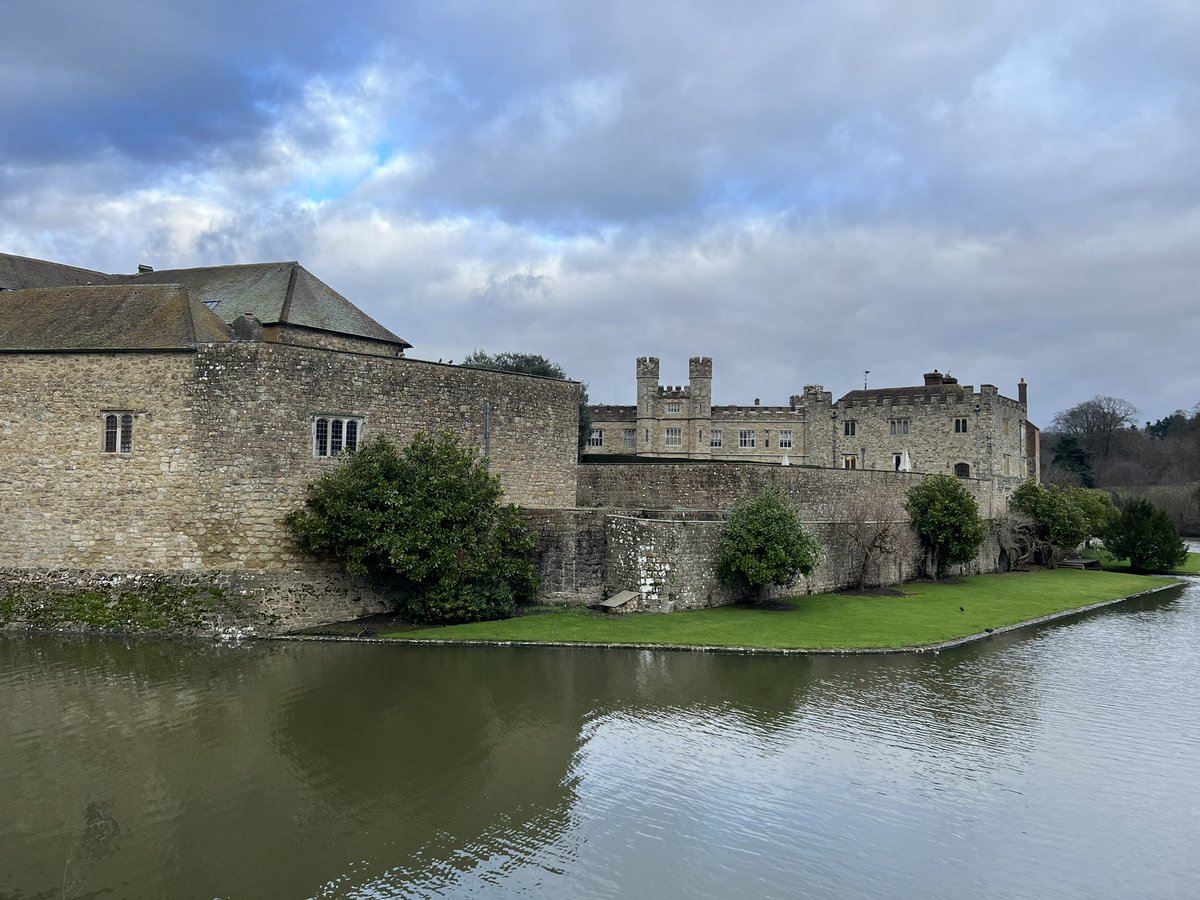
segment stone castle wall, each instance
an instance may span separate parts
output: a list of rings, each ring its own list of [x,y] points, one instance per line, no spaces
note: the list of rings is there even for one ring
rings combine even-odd
[[[0,377],[0,566],[137,572],[230,569],[257,572],[303,569],[305,561],[295,555],[282,524],[283,515],[302,504],[306,486],[337,462],[312,456],[312,422],[320,413],[361,417],[364,440],[383,433],[404,444],[419,430],[449,430],[478,448],[484,446],[484,404],[490,405],[490,467],[500,476],[508,500],[532,507],[571,507],[574,503],[579,386],[574,383],[421,362],[269,343],[205,344],[198,353],[64,353],[3,355]],[[134,413],[133,453],[103,452],[103,411]]]
[[[578,475],[578,503],[579,507],[663,510],[681,509],[704,510],[728,510],[772,484],[798,505],[802,519],[812,522],[834,522],[855,499],[866,496],[886,499],[902,510],[906,490],[926,476],[921,473],[832,469],[792,466],[689,462],[685,463],[645,463],[579,465]],[[986,518],[1005,510],[1005,485],[976,479],[962,479]]]

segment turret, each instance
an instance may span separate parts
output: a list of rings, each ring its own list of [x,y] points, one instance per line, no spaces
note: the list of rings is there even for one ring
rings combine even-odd
[[[692,357],[689,361],[689,382],[691,402],[691,417],[699,419],[707,419],[711,417],[711,399],[712,361],[710,357]]]

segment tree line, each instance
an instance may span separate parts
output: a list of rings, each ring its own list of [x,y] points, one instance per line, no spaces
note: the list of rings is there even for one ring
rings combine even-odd
[[[1200,534],[1200,403],[1189,411],[1180,409],[1155,421],[1139,422],[1136,406],[1118,397],[1097,396],[1058,413],[1042,437],[1042,480],[1051,485],[1105,489],[1121,509],[1135,499],[1147,500],[1165,511],[1177,528],[1185,533]]]

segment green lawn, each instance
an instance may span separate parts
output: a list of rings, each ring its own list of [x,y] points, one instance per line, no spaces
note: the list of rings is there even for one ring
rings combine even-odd
[[[1119,572],[1128,572],[1130,568],[1129,559],[1120,559],[1115,557],[1101,546],[1092,553],[1092,558],[1098,558],[1103,569]],[[1200,553],[1189,553],[1186,561],[1182,567],[1171,570],[1171,574],[1194,575],[1200,575]]]
[[[789,599],[787,609],[777,610],[737,606],[664,614],[610,615],[579,609],[558,610],[499,621],[384,633],[384,638],[419,639],[623,643],[807,649],[899,648],[938,643],[1125,596],[1170,583],[1172,579],[1100,571],[1055,570],[970,577],[954,582],[904,584],[904,596],[816,595]]]

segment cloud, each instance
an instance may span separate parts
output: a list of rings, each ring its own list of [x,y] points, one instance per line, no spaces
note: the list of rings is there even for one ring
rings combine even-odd
[[[911,383],[932,366],[1012,392],[1018,376],[1030,380],[1036,421],[1096,393],[1128,396],[1150,417],[1197,401],[1200,382],[1187,365],[1200,227],[1200,10],[1186,2],[952,2],[804,4],[659,4],[429,3],[207,2],[76,4],[19,4],[0,39],[0,249],[109,270],[297,258],[433,358],[458,358],[473,348],[538,352],[560,361],[604,402],[631,399],[634,356],[661,355],[666,381],[684,381],[690,354],[714,356],[717,400],[781,402],[808,382],[849,391],[870,368],[872,383]]]

